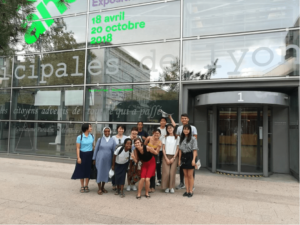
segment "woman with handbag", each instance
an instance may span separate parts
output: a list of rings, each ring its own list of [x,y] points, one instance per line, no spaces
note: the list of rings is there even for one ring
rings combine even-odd
[[[117,189],[115,195],[119,195],[119,193],[121,198],[125,197],[124,190],[123,192],[125,182],[126,172],[129,164],[131,152],[132,145],[132,141],[130,138],[126,138],[128,139],[125,139],[124,144],[116,149],[114,153],[112,164],[112,168],[111,168],[114,172],[115,181],[115,185],[117,185]]]
[[[183,126],[183,132],[181,133],[179,147],[179,159],[178,166],[180,166],[183,168],[184,176],[185,181],[186,191],[183,195],[183,196],[192,197],[193,195],[193,190],[194,180],[193,175],[194,169],[195,169],[197,152],[198,148],[197,144],[197,140],[194,136],[193,138],[191,130],[192,129],[190,125],[187,124]]]
[[[111,168],[113,154],[115,150],[116,144],[114,140],[110,137],[111,131],[112,130],[108,127],[104,127],[103,132],[103,137],[98,139],[95,149],[93,157],[93,160],[95,160],[95,164],[97,169],[97,180],[96,180],[98,184],[98,194],[101,195],[104,193],[107,193],[107,191],[104,187],[106,182],[108,182],[109,178],[109,171]]]
[[[115,147],[117,148],[122,145],[123,145],[125,139],[128,138],[128,137],[124,135],[124,133],[126,130],[125,126],[123,125],[118,125],[117,127],[117,131],[118,133],[116,135],[112,136],[113,140],[115,141],[117,146]],[[113,175],[112,180],[113,191],[116,191],[117,187],[116,189],[115,180],[115,175],[114,177]]]
[[[91,124],[86,123],[84,124],[83,124],[81,129],[82,131],[81,135],[77,136],[76,144],[77,160],[75,169],[71,179],[80,179],[81,186],[80,193],[90,192],[88,187],[91,171],[93,153],[94,145],[93,146],[94,140],[94,136],[90,133],[92,132],[92,128]]]
[[[165,138],[163,138],[163,148],[162,177],[162,181],[161,185],[163,189],[165,189],[166,194],[167,193],[174,193],[175,183],[176,170],[178,162],[178,157],[177,157],[179,149],[178,147],[180,138],[176,135],[174,127],[172,124],[168,124],[167,127],[167,134]]]

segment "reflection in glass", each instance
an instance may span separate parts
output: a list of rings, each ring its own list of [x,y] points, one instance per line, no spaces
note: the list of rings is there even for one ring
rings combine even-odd
[[[11,87],[12,69],[12,58],[10,58],[0,57],[0,88],[9,88]]]
[[[281,28],[291,27],[295,27],[299,26],[299,1],[291,0],[283,0],[279,1],[273,0],[264,0],[263,2],[259,0],[253,0],[249,1],[245,0],[240,1],[236,0],[215,0],[211,1],[205,0],[184,0],[184,26],[183,24],[184,37],[193,36],[229,33]]]
[[[45,123],[41,122],[37,123],[27,122],[18,123],[14,121],[11,125],[10,148],[10,153],[31,154],[52,156],[65,157],[71,157],[76,158],[76,137],[80,134],[81,130],[81,124],[72,124],[50,123]]]
[[[12,120],[34,120],[71,121],[82,121],[83,99],[83,92],[82,88],[55,88],[51,89],[13,89],[12,106]]]
[[[81,134],[81,128],[82,124],[48,123],[38,122],[40,123],[24,122],[11,122],[10,149],[10,153],[29,154],[76,158],[76,137]],[[117,135],[117,124],[92,124],[93,129],[92,133],[95,138],[95,143],[99,137],[100,139],[103,135],[102,131],[105,126],[109,126],[112,131],[112,135]],[[7,140],[8,124],[0,121],[0,151],[3,149],[7,150]],[[144,125],[144,130],[151,134],[153,130],[160,125]],[[129,136],[131,128],[137,125],[125,125],[126,129],[124,134]]]
[[[183,57],[183,64],[185,69],[183,71],[183,79],[188,80],[216,79],[223,78],[268,77],[289,76],[299,76],[299,31],[290,31],[288,32],[281,32],[264,34],[250,35],[234,37],[203,39],[184,42]]]
[[[237,155],[238,147],[238,127],[237,108],[220,108],[218,111],[218,136],[217,165],[217,169],[229,171],[237,172],[237,161],[238,153]]]
[[[11,90],[7,89],[5,90],[0,90],[0,120],[9,120],[10,108]]]
[[[242,108],[241,111],[241,172],[251,172],[258,173],[263,171],[263,113],[261,108]]]
[[[20,37],[20,39],[14,47],[18,53],[37,53],[54,51],[61,50],[77,49],[85,47],[85,38],[86,32],[81,32],[86,30],[86,15],[72,17],[60,18],[45,20],[45,24],[41,21],[34,21],[29,24],[28,23],[29,29],[24,36],[25,37]],[[47,23],[50,26],[46,26]]]
[[[170,81],[179,80],[179,42],[168,42],[170,43],[151,44],[145,45],[131,46],[115,47],[99,49],[88,50],[87,77],[87,83],[128,83],[139,82],[162,81]]]
[[[9,126],[9,122],[3,122],[5,121],[1,122],[0,123],[0,152],[7,152],[8,146],[8,136]]]
[[[165,83],[167,84],[156,85],[135,85],[113,86],[102,86],[88,87],[86,95],[85,120],[90,121],[94,121],[135,122],[139,121],[150,122],[158,122],[161,115],[158,111],[160,109],[173,114],[174,119],[178,117],[178,111],[179,107],[178,102],[178,86],[174,86],[171,84]]]
[[[51,53],[39,55],[21,56],[15,56],[14,67],[14,87],[27,86],[57,85],[70,84],[83,84],[84,82],[85,51],[83,50],[81,51],[74,51],[59,53]]]
[[[128,8],[119,10],[93,14],[90,14],[89,19],[88,44],[90,47],[94,46],[136,42],[143,41],[158,40],[174,38],[180,38],[180,1],[150,5],[139,7]]]

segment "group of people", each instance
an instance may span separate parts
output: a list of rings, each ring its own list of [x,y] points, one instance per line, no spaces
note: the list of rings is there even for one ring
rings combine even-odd
[[[167,193],[175,193],[175,184],[176,167],[180,166],[180,183],[176,189],[187,189],[183,196],[192,197],[194,189],[194,172],[198,148],[197,143],[197,129],[193,126],[188,124],[189,118],[187,114],[182,114],[181,119],[182,125],[176,128],[176,124],[170,115],[171,124],[167,124],[167,118],[163,117],[160,120],[160,126],[152,132],[152,136],[149,136],[147,132],[143,130],[143,122],[138,122],[137,127],[133,127],[129,136],[123,135],[126,130],[124,125],[117,126],[117,134],[111,137],[111,130],[108,126],[103,128],[103,137],[98,139],[94,147],[94,137],[92,134],[92,125],[87,123],[82,125],[82,133],[78,136],[76,141],[77,159],[75,170],[71,179],[80,179],[81,186],[80,192],[85,193],[90,191],[88,186],[91,172],[92,165],[94,164],[97,170],[98,195],[109,192],[105,189],[105,185],[109,180],[109,175],[110,171],[114,171],[114,175],[111,179],[115,194],[121,197],[125,197],[124,187],[127,174],[127,191],[137,190],[136,198],[141,200],[141,192],[145,185],[145,197],[150,199],[150,193],[155,192],[155,186],[161,185],[162,189]],[[138,188],[134,185],[138,182]],[[155,181],[157,176],[157,183]]]

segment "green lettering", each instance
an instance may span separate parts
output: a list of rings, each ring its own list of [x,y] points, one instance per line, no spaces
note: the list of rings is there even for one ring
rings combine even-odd
[[[46,30],[42,22],[40,21],[34,21],[27,30],[24,37],[27,44],[32,44],[36,42],[40,35],[44,33]],[[35,14],[30,14],[32,15],[28,15],[27,18],[28,21],[33,20],[39,20],[38,16]],[[23,23],[25,24],[22,26],[26,27],[27,25],[27,23]],[[35,32],[34,34],[32,33],[35,28]]]
[[[140,22],[139,26],[140,28],[144,28],[145,26],[145,22]]]
[[[39,5],[38,3],[37,9],[40,13],[44,19],[49,18],[51,18],[51,16],[46,8],[42,2]],[[52,19],[47,19],[49,20],[45,20],[45,23],[50,27],[54,22],[54,20]]]

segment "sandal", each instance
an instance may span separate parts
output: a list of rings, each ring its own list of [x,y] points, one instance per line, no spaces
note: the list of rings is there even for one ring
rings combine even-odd
[[[120,195],[121,198],[124,198],[125,196],[124,192],[121,192]]]
[[[148,195],[145,195],[146,198],[150,198],[152,196]]]
[[[113,186],[112,190],[115,191],[117,190],[117,187],[115,186]]]
[[[104,193],[108,193],[108,191],[107,190],[103,188],[102,191]]]
[[[102,195],[103,194],[102,190],[98,190],[97,194],[98,192],[98,195]]]
[[[89,190],[88,186],[83,187],[85,188],[85,192],[87,193],[91,191]]]
[[[137,197],[135,198],[140,200],[141,198],[141,196],[135,196]]]
[[[119,195],[120,194],[120,190],[118,189],[116,189],[115,195]]]
[[[85,191],[85,187],[81,187],[80,192],[80,193],[84,193]]]

